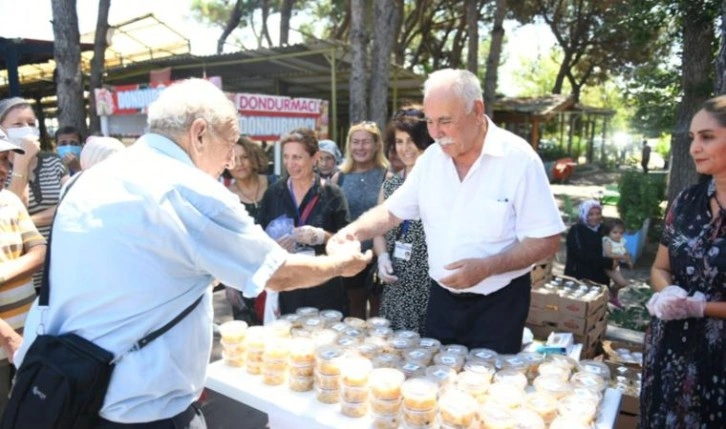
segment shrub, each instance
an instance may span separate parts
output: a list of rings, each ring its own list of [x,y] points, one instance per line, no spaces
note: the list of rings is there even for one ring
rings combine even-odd
[[[665,175],[659,174],[645,174],[635,171],[627,171],[622,173],[619,179],[618,184],[620,195],[620,199],[617,205],[621,220],[624,222],[629,231],[634,231],[639,230],[642,226],[644,221],[649,218],[658,218],[662,216],[660,204],[665,198],[666,186]]]

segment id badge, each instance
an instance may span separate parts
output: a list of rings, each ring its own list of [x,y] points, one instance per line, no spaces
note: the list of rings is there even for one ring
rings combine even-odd
[[[396,258],[405,261],[409,261],[411,257],[412,251],[412,244],[408,243],[404,243],[396,240],[394,251],[394,258]]]
[[[306,247],[300,247],[295,250],[295,254],[299,254],[311,256],[315,256],[315,250],[314,248],[305,246]]]

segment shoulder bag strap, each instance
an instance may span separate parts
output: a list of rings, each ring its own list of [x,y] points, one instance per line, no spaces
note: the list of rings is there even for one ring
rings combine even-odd
[[[53,227],[59,207],[65,197],[73,186],[80,178],[83,172],[79,172],[68,184],[65,193],[61,196],[52,220],[48,238],[47,245],[39,303],[40,306],[48,306],[50,289],[49,276],[51,257],[51,243]],[[114,359],[115,362],[128,352],[139,350],[169,330],[188,315],[201,301],[203,297],[203,294],[173,319],[162,327],[152,332],[136,342],[127,352]]]

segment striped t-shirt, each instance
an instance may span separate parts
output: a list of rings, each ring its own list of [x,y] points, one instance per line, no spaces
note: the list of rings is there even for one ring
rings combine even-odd
[[[0,190],[0,266],[4,263],[18,259],[32,247],[36,245],[45,244],[45,240],[39,233],[29,216],[23,204],[15,194],[6,190]],[[0,285],[0,317],[21,334],[27,313],[36,295],[30,276]],[[0,347],[0,360],[6,357],[4,351]]]
[[[53,207],[57,205],[60,199],[61,191],[61,180],[67,173],[66,169],[58,155],[50,152],[40,152],[38,155],[38,163],[34,171],[34,180],[28,182],[28,212],[31,216],[44,210]],[[42,270],[39,270],[33,277],[33,282],[36,289],[41,288],[42,274]],[[39,226],[38,230],[46,240],[50,231],[50,225]]]

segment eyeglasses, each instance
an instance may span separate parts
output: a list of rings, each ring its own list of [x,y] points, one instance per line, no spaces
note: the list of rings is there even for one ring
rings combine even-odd
[[[424,114],[422,110],[417,108],[410,108],[406,109],[400,109],[393,114],[393,119],[398,119],[404,117],[411,117],[421,119],[423,118]]]

